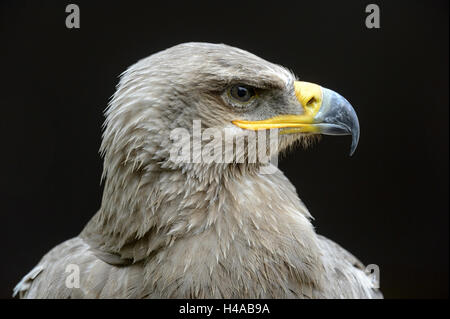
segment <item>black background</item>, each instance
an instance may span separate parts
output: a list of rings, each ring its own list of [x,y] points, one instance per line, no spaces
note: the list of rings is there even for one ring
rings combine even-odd
[[[415,298],[448,297],[448,108],[448,1],[375,1],[381,8],[381,29],[366,29],[365,24],[367,1],[297,1],[288,2],[273,1],[248,3],[235,1],[199,2],[93,2],[75,1],[81,9],[81,29],[65,28],[65,7],[70,2],[10,1],[0,3],[1,67],[0,121],[1,151],[1,218],[0,297],[9,298],[13,287],[52,246],[78,234],[100,205],[102,161],[98,153],[104,109],[117,84],[119,74],[139,59],[176,44],[189,41],[224,43],[245,49],[270,61],[289,67],[303,80],[317,83],[341,93],[352,103],[358,114],[361,127],[360,144],[354,156],[348,157],[350,139],[346,137],[326,137],[311,149],[292,152],[282,159],[280,167],[290,179],[315,218],[314,224],[318,232],[336,241],[367,264],[378,264],[381,271],[381,289],[387,298]]]

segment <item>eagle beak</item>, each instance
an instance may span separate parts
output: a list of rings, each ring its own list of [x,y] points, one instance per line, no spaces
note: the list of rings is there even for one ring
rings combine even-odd
[[[353,108],[345,98],[333,91],[312,83],[296,81],[294,85],[295,94],[297,99],[300,103],[303,110],[302,114],[298,115],[291,114],[287,115],[281,115],[261,121],[250,121],[236,120],[231,122],[240,128],[252,130],[271,129],[276,128],[281,129],[280,134],[299,133],[315,133],[329,135],[352,135],[350,157],[357,148],[360,132],[358,118]]]

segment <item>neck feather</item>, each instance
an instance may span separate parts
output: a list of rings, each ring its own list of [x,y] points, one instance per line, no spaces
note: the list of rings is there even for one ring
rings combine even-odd
[[[310,215],[298,197],[295,189],[279,169],[273,174],[261,175],[257,167],[242,165],[210,166],[202,171],[165,170],[157,166],[147,166],[145,170],[129,165],[122,166],[112,175],[107,175],[101,208],[88,224],[81,236],[87,239],[99,250],[120,256],[120,260],[127,260],[134,263],[141,261],[182,241],[198,237],[217,241],[217,246],[214,250],[214,256],[204,256],[208,260],[220,260],[226,258],[235,247],[262,250],[273,260],[280,260],[303,281],[316,282],[318,270],[321,266],[317,238],[309,219]]]

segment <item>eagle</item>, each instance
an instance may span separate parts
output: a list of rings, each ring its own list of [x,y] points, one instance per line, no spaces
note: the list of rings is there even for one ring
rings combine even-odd
[[[199,43],[190,42],[177,45],[154,54],[135,63],[123,73],[105,112],[105,120],[100,151],[104,160],[103,173],[104,189],[100,208],[77,237],[68,240],[51,249],[40,261],[14,288],[14,294],[24,298],[361,298],[382,298],[377,284],[358,259],[334,242],[316,233],[311,223],[311,215],[297,194],[296,189],[272,161],[250,155],[259,147],[271,159],[294,145],[307,146],[320,135],[352,135],[351,153],[355,152],[359,137],[359,125],[357,115],[348,101],[336,92],[313,83],[301,81],[289,69],[269,62],[244,50],[223,44]],[[212,150],[214,160],[205,160]],[[239,138],[243,138],[245,143],[237,145]]]

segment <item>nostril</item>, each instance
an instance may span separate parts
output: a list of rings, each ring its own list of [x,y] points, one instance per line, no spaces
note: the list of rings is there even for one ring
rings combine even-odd
[[[316,98],[314,97],[312,97],[307,101],[306,106],[307,106],[309,107],[315,104],[316,100]]]

